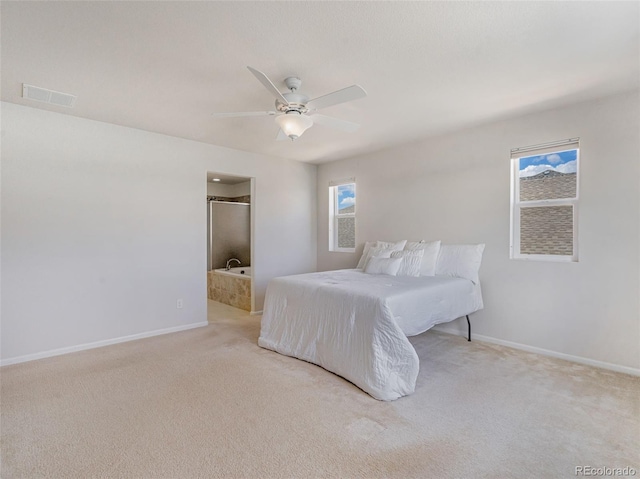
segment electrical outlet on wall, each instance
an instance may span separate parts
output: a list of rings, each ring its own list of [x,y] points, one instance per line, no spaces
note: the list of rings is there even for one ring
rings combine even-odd
[[[176,305],[177,309],[182,309],[183,307],[183,299],[177,299]]]

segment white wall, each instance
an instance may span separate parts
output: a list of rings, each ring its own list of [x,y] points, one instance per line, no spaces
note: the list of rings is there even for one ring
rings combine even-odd
[[[494,339],[629,368],[640,368],[640,286],[639,282],[640,156],[639,94],[635,92],[492,124],[346,160],[320,165],[318,171],[318,269],[322,270],[355,267],[365,240],[440,239],[447,243],[486,243],[481,275],[486,308],[472,317],[476,333]],[[571,138],[581,137],[580,168],[579,263],[526,262],[509,259],[509,152],[511,148]],[[328,184],[330,180],[354,176],[357,180],[357,254],[328,252]],[[461,331],[467,326],[459,319],[453,326]]]
[[[2,102],[1,255],[2,278],[1,359],[6,360],[86,344],[206,321],[206,217],[207,171],[255,178],[255,259],[253,263],[256,309],[261,310],[267,283],[271,277],[312,271],[316,266],[316,166],[299,162],[277,159]],[[176,299],[184,299],[184,309],[176,309]]]

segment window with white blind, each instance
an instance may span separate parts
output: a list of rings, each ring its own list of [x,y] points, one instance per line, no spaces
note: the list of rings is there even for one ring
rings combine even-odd
[[[356,207],[356,187],[354,178],[331,182],[329,188],[329,251],[340,252],[355,252],[355,237]]]
[[[579,194],[578,190],[579,138],[574,138],[547,144],[511,149],[511,222],[510,255],[511,259],[523,259],[557,261],[578,261],[578,243],[577,226]]]

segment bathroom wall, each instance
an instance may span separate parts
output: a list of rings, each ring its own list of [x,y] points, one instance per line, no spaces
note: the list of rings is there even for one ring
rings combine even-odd
[[[243,196],[251,196],[251,183],[249,179],[248,181],[231,185],[209,182],[207,184],[207,196],[216,196],[229,197],[233,198]]]

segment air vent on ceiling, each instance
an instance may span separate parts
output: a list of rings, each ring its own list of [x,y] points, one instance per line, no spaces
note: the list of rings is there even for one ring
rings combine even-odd
[[[26,84],[23,84],[23,98],[34,100],[60,106],[69,107],[73,107],[77,97],[66,93],[58,92],[35,86]]]

